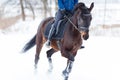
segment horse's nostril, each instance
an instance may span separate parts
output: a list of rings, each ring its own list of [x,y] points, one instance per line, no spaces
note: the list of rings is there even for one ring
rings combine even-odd
[[[90,37],[89,36],[88,34],[84,35],[83,34],[83,39],[86,40]]]

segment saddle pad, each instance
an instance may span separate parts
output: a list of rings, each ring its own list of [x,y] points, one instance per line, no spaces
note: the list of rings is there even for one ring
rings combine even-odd
[[[59,27],[57,35],[55,35],[56,31],[55,29],[55,32],[52,37],[52,39],[56,39],[59,40],[63,38],[65,29],[66,28],[65,23],[66,25],[66,20],[62,20],[59,26],[58,25],[58,29]],[[51,22],[49,23],[48,23],[44,33],[45,37],[48,38],[48,35],[51,28],[51,25],[55,23]]]

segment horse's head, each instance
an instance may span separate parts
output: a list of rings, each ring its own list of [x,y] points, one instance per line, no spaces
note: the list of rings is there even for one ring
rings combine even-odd
[[[78,3],[77,5],[76,3],[74,10],[77,14],[77,25],[78,29],[84,40],[87,40],[89,37],[89,27],[92,19],[91,12],[92,8],[93,10],[94,4],[95,3],[91,3],[91,4],[89,8],[84,5],[86,4],[82,3]]]

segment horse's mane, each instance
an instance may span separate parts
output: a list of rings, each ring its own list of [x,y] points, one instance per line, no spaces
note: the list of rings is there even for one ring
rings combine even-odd
[[[84,3],[80,2],[81,3],[77,3],[74,8],[74,12],[75,11],[78,9],[85,9],[86,7]]]
[[[88,9],[84,3],[82,2],[78,3],[77,3],[74,8],[74,12],[78,10],[79,9],[83,11],[83,13],[88,13]]]

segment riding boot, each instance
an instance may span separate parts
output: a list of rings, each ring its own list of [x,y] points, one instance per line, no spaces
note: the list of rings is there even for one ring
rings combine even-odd
[[[55,31],[55,29],[54,24],[53,24],[49,32],[48,39],[46,42],[46,46],[49,47],[50,46],[52,37]]]

